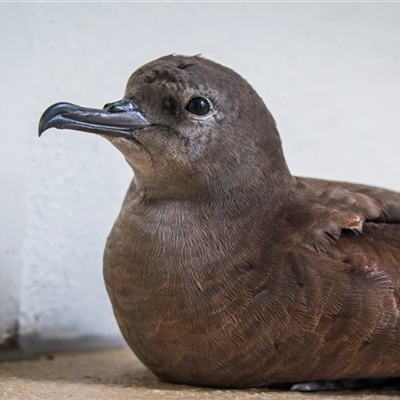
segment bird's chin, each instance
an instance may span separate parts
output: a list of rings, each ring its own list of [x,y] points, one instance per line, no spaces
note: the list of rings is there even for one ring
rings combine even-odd
[[[134,146],[138,148],[139,149],[144,149],[145,147],[135,136],[133,132],[130,136],[112,136],[104,134],[99,134],[99,136],[101,136],[106,139],[116,147],[123,146],[124,148],[128,146]]]
[[[134,132],[131,136],[127,137],[117,137],[105,135],[99,135],[106,139],[118,150],[122,153],[126,160],[133,170],[135,174],[137,174],[145,170],[151,170],[153,163],[153,158],[151,154],[146,147],[136,136]]]

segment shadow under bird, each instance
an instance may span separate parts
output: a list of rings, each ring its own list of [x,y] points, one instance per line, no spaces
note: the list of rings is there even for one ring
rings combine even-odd
[[[129,79],[124,98],[101,109],[84,108],[68,103],[59,103],[47,108],[40,121],[39,134],[50,128],[81,130],[101,135],[121,151],[134,172],[134,177],[106,245],[104,256],[104,277],[115,315],[124,338],[143,363],[161,379],[178,383],[216,387],[244,388],[291,383],[293,390],[314,390],[344,387],[358,387],[372,379],[400,377],[400,193],[361,185],[295,177],[291,175],[285,161],[275,121],[261,99],[247,82],[232,70],[204,58],[170,55],[151,62],[138,69]]]

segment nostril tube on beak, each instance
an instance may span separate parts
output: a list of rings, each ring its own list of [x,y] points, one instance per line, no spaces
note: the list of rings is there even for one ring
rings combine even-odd
[[[116,102],[110,103],[105,104],[103,108],[104,109],[110,112],[114,113],[130,111],[133,111],[138,109],[137,105],[131,100],[127,99],[123,99]]]

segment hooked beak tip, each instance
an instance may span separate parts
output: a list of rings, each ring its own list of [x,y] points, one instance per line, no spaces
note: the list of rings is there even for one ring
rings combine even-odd
[[[103,109],[91,109],[82,107],[69,103],[57,103],[47,108],[40,119],[38,127],[38,135],[40,138],[43,132],[53,127],[60,129],[69,129],[89,132],[114,137],[123,137],[127,138],[131,137],[133,131],[151,125],[151,124],[143,115],[136,104],[131,99],[123,99],[116,102],[106,104]]]

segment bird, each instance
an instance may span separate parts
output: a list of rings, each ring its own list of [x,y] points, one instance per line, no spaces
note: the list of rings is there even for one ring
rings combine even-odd
[[[260,97],[248,82],[233,70],[201,56],[186,56],[173,54],[151,61],[135,71],[128,80],[124,97],[99,109],[87,108],[64,102],[52,105],[43,114],[39,123],[39,135],[51,128],[79,130],[102,136],[119,150],[133,170],[133,178],[104,250],[103,271],[106,286],[119,327],[127,343],[143,364],[164,381],[199,386],[227,388],[272,387],[286,384],[291,390],[306,391],[360,387],[364,384],[400,377],[400,193],[359,184],[293,176],[287,166],[275,120]]]

